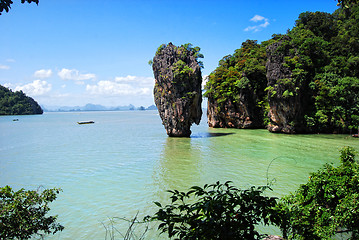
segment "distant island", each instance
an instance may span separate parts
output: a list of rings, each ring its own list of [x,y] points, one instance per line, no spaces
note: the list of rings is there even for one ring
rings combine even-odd
[[[22,91],[18,91],[14,92],[11,90],[1,85],[0,86],[0,115],[26,115],[39,114],[43,114],[43,111],[39,104],[32,98],[28,96],[25,95]]]
[[[69,112],[92,111],[130,111],[141,110],[139,111],[148,110],[157,110],[157,106],[153,105],[146,107],[143,106],[137,107],[131,104],[125,106],[107,107],[102,105],[89,103],[84,106],[41,106],[32,98],[28,96],[21,91],[16,91],[14,92],[10,89],[1,85],[0,86],[0,115],[22,115],[43,114],[43,112]]]
[[[157,109],[155,105],[152,105],[146,108],[145,106],[135,107],[134,105],[130,104],[126,106],[107,107],[102,105],[89,103],[84,106],[41,106],[45,113],[46,112],[70,112],[91,111],[124,111],[145,110],[155,110]]]

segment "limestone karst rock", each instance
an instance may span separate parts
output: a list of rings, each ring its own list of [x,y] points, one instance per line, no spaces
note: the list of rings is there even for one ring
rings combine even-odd
[[[205,96],[208,98],[208,107],[207,114],[209,127],[230,128],[263,128],[264,108],[262,104],[266,98],[266,93],[264,89],[267,87],[267,82],[265,70],[265,65],[266,61],[265,54],[265,48],[263,47],[254,40],[248,40],[243,42],[240,49],[235,50],[234,54],[223,57],[219,62],[218,66],[208,77]]]
[[[292,76],[292,72],[284,65],[285,60],[284,59],[286,56],[290,56],[290,50],[291,46],[281,46],[284,41],[289,41],[290,37],[285,37],[280,41],[272,44],[267,47],[267,53],[266,74],[268,82],[268,100],[270,108],[269,113],[270,122],[267,127],[270,132],[294,133],[303,132],[303,124],[300,123],[303,117],[303,108],[304,100],[303,91],[304,83],[296,83]]]
[[[253,98],[254,94],[248,91],[243,91],[238,95],[238,99],[235,103],[230,99],[226,100],[221,109],[218,106],[218,102],[214,99],[208,96],[208,102],[207,113],[208,123],[209,127],[218,128],[259,128],[263,126],[261,122],[263,113],[256,108],[255,99]]]
[[[202,93],[201,89],[202,79],[200,62],[197,60],[200,56],[198,47],[192,48],[190,44],[183,45],[178,47],[170,43],[166,45],[161,45],[153,59],[152,66],[155,78],[154,95],[154,99],[164,126],[168,135],[175,137],[189,137],[191,133],[190,127],[194,123],[199,124],[201,119],[202,113],[201,105],[202,101]]]

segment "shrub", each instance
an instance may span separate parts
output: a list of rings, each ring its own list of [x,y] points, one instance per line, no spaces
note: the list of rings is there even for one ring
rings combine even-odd
[[[279,225],[282,230],[284,236],[290,239],[331,239],[335,234],[346,232],[350,234],[352,239],[358,239],[359,233],[359,165],[355,160],[355,150],[350,147],[346,147],[341,150],[341,163],[337,168],[331,164],[327,164],[321,169],[309,177],[309,181],[305,184],[300,186],[296,193],[283,197],[276,207],[277,212],[281,221]]]
[[[56,222],[57,216],[45,216],[50,209],[48,204],[56,199],[57,195],[62,189],[46,189],[41,192],[35,191],[25,191],[23,188],[18,191],[13,191],[11,187],[6,186],[1,188],[0,189],[0,239],[28,239],[35,235],[40,235],[53,233],[53,234],[64,229],[62,225]]]
[[[187,192],[180,192],[176,190],[171,190],[171,204],[162,207],[161,203],[157,202],[155,203],[159,208],[158,212],[152,217],[147,217],[153,220],[158,220],[160,223],[158,228],[163,233],[167,233],[170,238],[175,236],[175,239],[229,239],[233,240],[238,239],[262,239],[263,236],[255,230],[255,226],[260,223],[268,224],[272,209],[276,202],[276,198],[263,196],[263,192],[270,187],[252,187],[246,190],[239,189],[231,185],[231,182],[222,183],[218,182],[210,185],[204,185],[204,187],[194,186]]]

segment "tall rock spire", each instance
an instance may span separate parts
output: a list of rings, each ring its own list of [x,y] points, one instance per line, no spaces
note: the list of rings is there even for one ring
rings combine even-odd
[[[201,85],[202,81],[200,62],[197,60],[200,56],[198,47],[193,48],[188,44],[177,47],[171,43],[165,45],[161,45],[154,56],[152,66],[155,78],[154,95],[154,99],[164,126],[168,135],[172,137],[189,137],[191,133],[190,127],[194,123],[199,124],[201,119],[202,113],[201,107],[202,97]]]

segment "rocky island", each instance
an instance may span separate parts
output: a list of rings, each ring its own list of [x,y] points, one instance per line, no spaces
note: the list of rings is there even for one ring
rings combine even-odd
[[[338,9],[332,14],[323,12],[307,12],[301,13],[293,28],[285,34],[274,34],[272,38],[259,44],[254,40],[248,40],[243,43],[240,49],[235,50],[234,54],[225,56],[220,60],[217,68],[209,75],[205,95],[208,99],[208,123],[210,127],[233,128],[267,128],[270,132],[281,133],[354,133],[359,125],[359,24],[357,20],[359,16],[359,4],[355,2]]]
[[[189,137],[191,133],[190,127],[194,123],[199,124],[201,119],[202,113],[201,107],[202,99],[202,93],[201,89],[202,79],[201,71],[202,63],[197,59],[203,57],[199,52],[200,48],[196,47],[193,48],[191,44],[186,44],[178,47],[170,43],[166,45],[164,44],[159,47],[153,59],[152,64],[155,79],[154,94],[154,99],[164,126],[168,136],[175,137]]]

